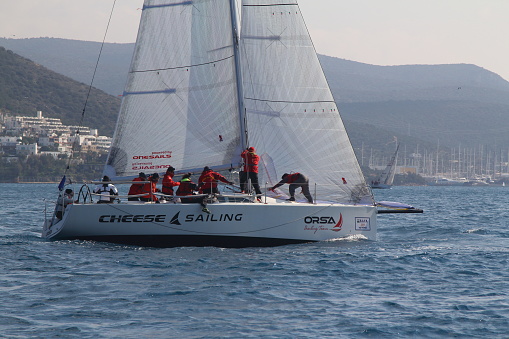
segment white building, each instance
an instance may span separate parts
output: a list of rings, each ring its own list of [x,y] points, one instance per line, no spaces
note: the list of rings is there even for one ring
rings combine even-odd
[[[78,143],[82,148],[82,149],[98,151],[108,151],[111,145],[112,138],[104,136],[90,135],[78,135]]]
[[[20,133],[24,130],[30,130],[36,133],[44,133],[48,134],[57,133],[63,133],[74,134],[79,129],[82,134],[90,134],[90,127],[67,126],[62,124],[61,119],[43,117],[42,111],[37,111],[37,117],[21,116],[6,116],[4,124],[5,125],[5,129],[11,133]]]
[[[10,136],[0,136],[0,145],[6,147],[13,147],[21,142],[19,138],[20,137]]]
[[[60,119],[42,117],[42,111],[38,111],[36,117],[18,116],[4,116],[4,125],[5,129],[9,134],[15,136],[4,137],[0,137],[0,145],[5,152],[8,146],[13,152],[16,147],[16,154],[38,154],[37,150],[34,146],[24,145],[18,147],[21,143],[23,137],[37,137],[39,146],[53,147],[57,145],[59,153],[71,154],[74,142],[84,150],[96,152],[101,152],[106,151],[110,148],[112,138],[98,135],[98,130],[87,127],[69,126],[63,125]],[[76,133],[79,129],[79,134]]]
[[[59,158],[57,157],[63,153],[57,152],[40,152],[39,155],[41,156],[45,155],[49,155],[53,157],[56,160]]]
[[[37,155],[38,153],[38,147],[37,143],[33,143],[35,144],[20,144],[16,145],[16,154],[19,155]]]
[[[53,133],[53,134],[45,136],[39,136],[38,140],[38,144],[42,147],[42,146],[46,146],[51,147],[56,145],[59,137],[58,138],[57,134]]]

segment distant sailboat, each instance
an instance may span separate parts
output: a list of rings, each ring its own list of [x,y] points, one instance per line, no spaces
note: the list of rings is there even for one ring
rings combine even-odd
[[[399,144],[397,144],[395,152],[392,157],[388,164],[380,176],[374,181],[372,181],[371,186],[374,189],[389,189],[392,187],[396,169],[397,163],[397,159],[399,148]]]

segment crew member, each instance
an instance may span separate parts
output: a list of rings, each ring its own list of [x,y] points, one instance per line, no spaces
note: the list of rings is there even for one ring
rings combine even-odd
[[[163,176],[162,187],[162,192],[163,194],[173,196],[174,192],[173,187],[179,186],[181,182],[177,182],[173,180],[175,168],[171,166],[169,166],[166,171],[165,175]]]
[[[213,171],[207,166],[206,166],[198,180],[199,184],[200,193],[214,193],[219,194],[219,191],[217,187],[218,180],[233,186],[233,182],[228,181],[223,175]]]
[[[144,183],[133,183],[130,188],[128,194],[129,196],[134,195],[138,195],[142,194],[143,187]],[[133,179],[133,182],[146,181],[147,179],[146,174],[142,172],[140,172],[138,177]],[[128,197],[128,201],[137,201],[141,200],[139,196],[135,196],[131,197]]]
[[[180,199],[182,203],[200,203],[202,207],[202,211],[206,213],[211,213],[207,206],[206,197],[183,198],[183,196],[190,196],[195,194],[194,192],[198,190],[198,185],[191,180],[191,173],[186,173],[188,174],[184,174],[180,182],[180,184],[176,192],[176,194]]]
[[[72,189],[66,189],[65,192],[58,197],[57,202],[55,215],[60,221],[63,217],[63,213],[67,205],[71,204],[75,201],[73,199],[74,193]]]
[[[282,179],[279,183],[270,188],[272,191],[281,186],[287,183],[290,185],[289,188],[290,198],[287,200],[291,201],[295,201],[295,190],[300,186],[304,195],[310,203],[313,203],[313,199],[310,193],[309,186],[309,180],[306,176],[302,174],[297,172],[298,173],[289,174],[287,173],[283,174]]]
[[[146,179],[151,182],[143,184],[141,195],[142,194],[146,194],[140,198],[141,201],[148,202],[152,201],[159,204],[159,200],[156,195],[154,195],[155,192],[159,192],[160,190],[156,187],[159,180],[159,173],[155,173],[151,175]]]
[[[244,192],[248,192],[248,181],[250,178],[251,183],[254,188],[259,200],[260,200],[259,195],[261,195],[261,192],[258,179],[258,165],[260,158],[255,152],[256,151],[254,147],[249,147],[240,154],[242,158],[244,163],[243,171],[239,173],[241,190]]]
[[[104,184],[98,184],[94,190],[94,193],[99,194],[100,196],[98,203],[113,203],[117,198],[114,196],[118,196],[118,191],[116,187],[112,184],[108,182],[110,182],[110,178],[109,177],[105,175],[102,180]]]

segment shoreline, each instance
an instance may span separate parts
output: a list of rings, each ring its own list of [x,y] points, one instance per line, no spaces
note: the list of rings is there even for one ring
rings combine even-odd
[[[42,181],[38,182],[0,182],[0,184],[57,184],[60,182],[48,181]]]

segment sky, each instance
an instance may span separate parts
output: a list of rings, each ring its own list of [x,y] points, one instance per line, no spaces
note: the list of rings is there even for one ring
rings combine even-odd
[[[509,0],[298,0],[300,7],[318,53],[350,60],[377,65],[438,64],[469,63],[477,65],[498,74],[509,81],[509,45],[508,41],[509,27]],[[13,38],[50,37],[95,41],[102,41],[114,0],[4,0],[0,16],[0,37]],[[106,41],[123,43],[135,41],[143,0],[116,0],[115,8]]]

